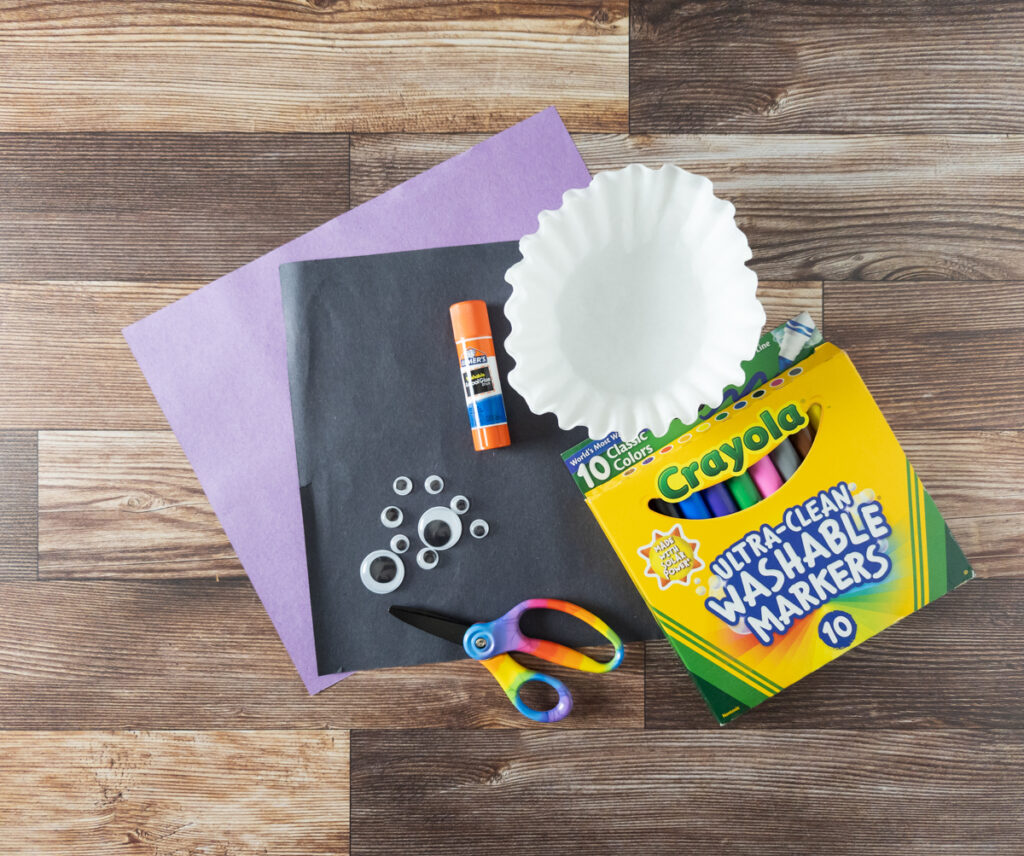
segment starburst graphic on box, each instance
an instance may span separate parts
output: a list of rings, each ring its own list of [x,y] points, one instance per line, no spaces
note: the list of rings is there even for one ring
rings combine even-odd
[[[705,567],[698,555],[699,542],[689,540],[683,533],[680,525],[676,524],[667,531],[653,530],[651,541],[636,552],[646,560],[644,574],[658,580],[659,588],[663,590],[672,584],[688,585],[691,575]]]

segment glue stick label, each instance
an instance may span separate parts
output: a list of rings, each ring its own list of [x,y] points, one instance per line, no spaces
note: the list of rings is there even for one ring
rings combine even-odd
[[[496,362],[493,350],[493,341],[489,338],[463,340],[457,343],[466,401],[471,427],[475,429],[505,423],[506,417]]]
[[[484,355],[479,355],[477,351],[471,349],[473,356],[468,355],[461,361],[465,393],[468,402],[473,396],[477,396],[495,391],[495,381],[491,364],[492,360]]]

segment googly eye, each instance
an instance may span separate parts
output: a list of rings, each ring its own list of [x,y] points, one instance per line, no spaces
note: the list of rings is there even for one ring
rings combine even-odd
[[[470,535],[477,539],[484,539],[489,533],[489,524],[484,520],[479,518],[472,521],[469,526]]]
[[[462,495],[456,495],[450,502],[450,508],[459,515],[463,515],[469,510],[470,504],[468,498]]]
[[[444,488],[444,481],[439,475],[431,475],[425,478],[424,487],[428,494],[435,495],[440,494]]]
[[[404,553],[409,549],[410,543],[408,537],[402,534],[397,534],[391,539],[390,544],[392,551],[399,554]]]
[[[444,506],[436,506],[429,509],[422,514],[418,522],[417,529],[420,540],[428,547],[440,551],[447,550],[456,544],[461,536],[463,527],[461,520],[457,514],[448,507]]]
[[[439,559],[439,555],[437,551],[429,547],[424,547],[417,554],[417,562],[420,567],[427,570],[433,569],[437,566]]]
[[[413,488],[413,482],[408,476],[398,476],[393,483],[393,489],[396,494],[400,496],[404,496],[410,494]]]
[[[402,524],[403,520],[403,512],[397,506],[387,506],[381,513],[380,519],[383,525],[388,528],[396,528]]]
[[[404,578],[404,564],[401,558],[393,552],[386,550],[375,550],[363,558],[360,568],[360,578],[366,588],[370,591],[377,594],[387,594],[396,590],[401,584]]]

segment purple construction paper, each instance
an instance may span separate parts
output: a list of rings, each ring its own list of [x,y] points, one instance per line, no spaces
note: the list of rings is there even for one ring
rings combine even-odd
[[[345,675],[318,676],[317,672],[287,370],[286,348],[278,267],[287,262],[519,239],[536,229],[539,211],[559,207],[565,190],[588,185],[590,177],[556,110],[551,107],[219,279],[122,331],[253,585],[309,692],[324,690]]]

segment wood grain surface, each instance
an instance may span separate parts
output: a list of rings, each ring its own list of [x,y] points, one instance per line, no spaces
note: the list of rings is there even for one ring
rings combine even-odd
[[[630,132],[654,133],[684,130],[700,132],[869,132],[892,133],[949,131],[1020,132],[1024,129],[1024,8],[1001,0],[918,0],[896,3],[879,0],[697,0],[680,4],[671,0],[635,0],[632,7],[630,67]]]
[[[342,212],[348,205],[348,140],[341,135],[180,135],[124,134],[84,135],[0,134],[0,282],[44,280],[203,282],[215,278]],[[978,280],[1023,278],[1019,188],[1024,177],[1024,142],[1017,136],[712,136],[627,137],[612,135],[576,135],[582,153],[592,171],[620,167],[632,161],[678,164],[711,177],[718,192],[736,203],[739,222],[749,236],[759,277],[770,280]],[[358,204],[477,142],[482,136],[390,135],[352,138],[351,204]]]
[[[149,856],[291,854],[666,853],[1019,854],[1024,836],[1024,562],[1024,47],[1024,5],[1012,1],[592,0],[439,3],[422,0],[167,0],[0,0],[0,852],[6,855],[131,853]],[[770,324],[806,308],[852,357],[980,577],[803,680],[722,730],[665,642],[629,646],[624,666],[606,677],[550,669],[572,688],[575,712],[557,727],[536,727],[517,714],[486,670],[471,661],[354,675],[313,698],[307,694],[119,333],[127,325],[551,103],[559,109],[591,171],[672,162],[710,177],[748,236]]]
[[[970,557],[970,561],[976,572],[983,576],[1020,576],[1024,567],[1024,523],[1020,515],[1001,514],[986,517],[947,519],[948,524],[961,547]]]
[[[0,581],[36,578],[37,572],[37,437],[34,431],[0,431]]]
[[[40,579],[118,576],[135,577],[244,576],[244,572],[174,435],[169,431],[134,432],[68,431],[39,433],[38,520],[38,570]]]
[[[531,727],[514,709],[488,672],[474,661],[358,674],[314,698],[307,694],[249,583],[240,580],[227,582],[87,582],[0,583],[0,728],[136,728],[149,729],[383,727]],[[559,728],[636,727],[643,726],[643,646],[631,646],[624,664],[612,675],[592,676],[552,667],[572,688],[577,710]]]
[[[941,729],[910,733],[890,731],[858,732],[801,729],[768,733],[730,730],[699,734],[640,732],[565,733],[359,732],[352,735],[351,839],[353,852],[369,854],[428,853],[475,856],[513,842],[517,854],[545,854],[577,848],[582,834],[603,853],[677,854],[681,852],[778,854],[813,853],[890,856],[895,852],[927,855],[1019,854],[1024,794],[1024,738],[1019,731],[977,732]],[[393,812],[388,799],[403,794],[403,811]]]
[[[896,432],[905,452],[944,516],[955,538],[969,557],[975,572],[981,576],[1024,576],[1024,491],[1020,477],[1024,470],[1024,431],[931,430],[900,429]]]
[[[40,3],[35,0],[4,0],[0,7],[0,126],[13,131],[113,130],[281,132],[498,130],[555,103],[571,128],[582,130],[626,130],[628,118],[628,0],[585,0],[445,3],[434,0],[371,0],[359,2],[284,0],[180,0],[144,5],[126,0],[91,0],[87,3]]]
[[[47,431],[39,435],[39,576],[46,579],[206,577],[239,576],[242,571],[190,467],[171,432]],[[1024,544],[1024,431],[900,430],[899,436],[926,485],[980,575],[1024,575],[1024,566],[1017,561]],[[16,553],[26,565],[33,558],[22,550]]]
[[[955,283],[905,283],[895,288],[877,283],[827,283],[825,287],[825,327],[832,342],[847,350],[895,430],[906,427],[1020,429],[1024,422],[1024,316],[1024,282],[1007,282],[969,289]]]
[[[72,732],[10,731],[0,734],[0,778],[6,794],[17,798],[0,800],[0,822],[5,853],[48,853],[74,856],[204,854],[306,854],[316,856],[346,852],[348,837],[348,733],[341,731]]]
[[[76,729],[81,728],[202,729],[259,728],[442,727],[457,728],[530,727],[530,723],[514,709],[488,672],[474,661],[372,672],[355,676],[312,698],[307,694],[248,581],[236,580],[217,583],[210,581],[67,581],[0,583],[0,728]],[[643,645],[631,646],[623,666],[609,675],[593,676],[551,667],[573,690],[577,710],[558,728],[643,727]]]
[[[193,292],[197,286],[138,282],[35,282],[0,284],[0,372],[5,380],[0,385],[0,429],[112,428],[169,428],[121,332],[128,325]]]
[[[194,291],[197,286],[139,282],[31,282],[0,284],[0,314],[6,322],[0,326],[0,374],[6,379],[0,386],[0,428],[93,429],[167,429],[167,424],[122,335],[121,328]],[[779,323],[804,309],[821,318],[821,283],[762,283],[760,292],[770,323]]]
[[[343,212],[348,206],[348,138],[340,134],[155,134],[123,133],[0,134],[0,283],[56,280],[49,299],[56,302],[70,283],[125,281],[201,285],[222,275]],[[31,4],[31,8],[52,10],[77,4]],[[13,130],[0,117],[0,130]],[[0,60],[0,78],[8,71]]]
[[[736,720],[737,728],[899,730],[926,730],[935,728],[1020,729],[1019,699],[1024,693],[1024,587],[1019,579],[979,579],[970,582],[891,627]],[[707,726],[707,707],[666,641],[647,644],[646,701],[646,728],[691,729]]]
[[[672,162],[712,179],[716,192],[736,204],[738,222],[748,236],[754,255],[751,267],[765,280],[1024,280],[1020,186],[1024,180],[1024,137],[999,135],[689,135],[637,136],[576,134],[574,138],[591,172],[619,168],[636,161],[655,166]],[[426,135],[352,138],[352,204],[358,204],[469,145],[477,137],[459,137],[445,141]]]

